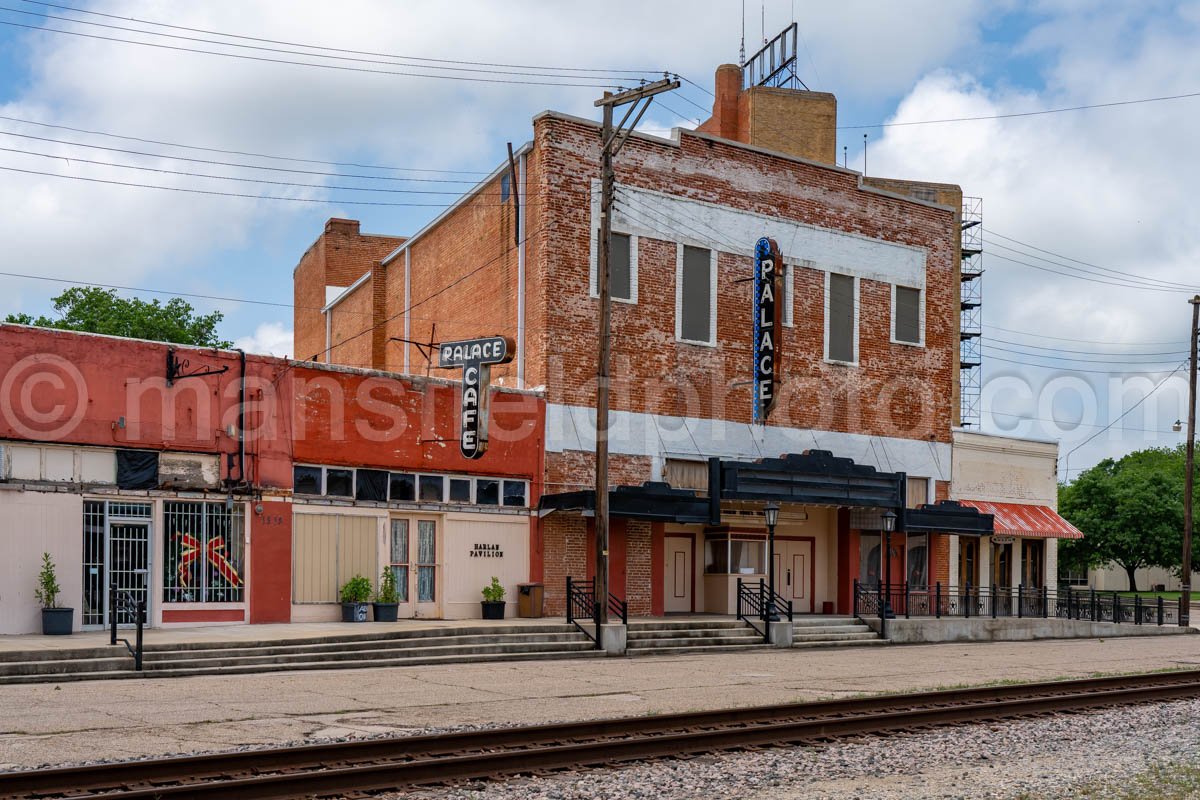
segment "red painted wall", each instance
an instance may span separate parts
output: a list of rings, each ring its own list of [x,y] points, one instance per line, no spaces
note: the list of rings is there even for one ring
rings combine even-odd
[[[95,446],[226,454],[238,452],[238,440],[227,431],[238,423],[240,364],[236,351],[177,347],[177,358],[188,361],[184,371],[226,370],[220,374],[180,379],[168,388],[166,384],[167,344],[0,324],[0,438]],[[286,361],[264,356],[246,356],[247,391],[244,427],[247,442],[246,477],[261,486],[280,488],[291,487],[290,430],[286,409],[289,401]],[[221,459],[222,478],[227,477],[227,460]]]
[[[275,501],[261,502],[262,512],[255,511],[250,517],[250,578],[249,583],[250,623],[289,622],[291,609],[292,507],[290,503]]]

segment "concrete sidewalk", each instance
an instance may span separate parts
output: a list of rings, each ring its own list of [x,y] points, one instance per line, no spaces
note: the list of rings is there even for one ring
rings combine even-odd
[[[699,656],[518,662],[208,677],[0,686],[0,767],[210,750],[320,738],[410,731],[427,727],[545,722],[809,700],[825,697],[948,687],[1008,680],[1038,680],[1163,669],[1200,669],[1200,636],[1174,636],[1153,638],[921,645],[875,649],[764,651]]]

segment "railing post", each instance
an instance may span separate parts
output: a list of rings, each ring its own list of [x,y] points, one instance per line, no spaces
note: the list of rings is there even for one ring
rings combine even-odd
[[[770,617],[768,610],[766,592],[767,588],[765,579],[759,579],[759,593],[761,618],[764,623],[769,623]]]
[[[1113,603],[1112,622],[1117,623],[1120,621],[1120,610],[1118,593],[1115,590],[1112,594],[1112,599]]]
[[[1018,618],[1023,618],[1023,610],[1024,584],[1018,584],[1017,603],[1017,614]]]
[[[906,579],[904,583],[904,601],[905,611],[904,615],[906,619],[910,618],[910,592],[909,583]]]
[[[964,599],[962,604],[963,608],[964,617],[968,618],[970,617],[971,591],[971,585],[968,581],[964,589]]]
[[[1097,621],[1097,597],[1095,589],[1091,587],[1090,592],[1090,611],[1091,621],[1096,622]]]
[[[940,619],[941,615],[941,586],[940,581],[935,583],[935,617]]]
[[[859,583],[856,577],[853,581],[852,617],[858,618],[859,604],[859,599],[858,595],[859,589]],[[740,584],[740,577],[739,582]]]
[[[145,619],[146,607],[146,600],[144,598],[138,601],[136,613],[137,615],[136,640],[135,663],[135,671],[142,671],[143,649],[143,631]]]
[[[1069,585],[1067,588],[1067,619],[1073,619],[1074,617],[1073,592]]]
[[[995,619],[998,615],[997,604],[997,590],[996,586],[993,582],[990,587],[991,618]]]
[[[1157,625],[1161,627],[1164,623],[1164,603],[1163,598],[1160,594],[1157,598]]]
[[[1142,610],[1141,595],[1135,595],[1135,624],[1139,625],[1142,624]]]
[[[566,579],[566,611],[567,623],[568,625],[573,624],[573,611],[572,607],[573,603],[572,582],[572,578],[568,575]]]
[[[117,592],[115,584],[110,585],[109,601],[110,632],[110,645],[116,645],[117,641],[117,605],[116,600],[117,596]]]

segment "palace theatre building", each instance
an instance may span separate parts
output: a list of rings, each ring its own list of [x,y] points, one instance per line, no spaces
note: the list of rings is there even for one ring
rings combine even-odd
[[[962,191],[955,185],[868,177],[836,164],[836,100],[831,94],[745,85],[740,68],[718,68],[713,116],[695,131],[675,130],[669,138],[633,134],[617,156],[611,252],[612,318],[609,557],[612,592],[628,601],[630,614],[732,613],[738,578],[757,579],[767,571],[763,504],[781,503],[777,550],[778,584],[800,612],[850,612],[854,581],[952,585],[961,559],[986,550],[997,518],[954,489],[955,431],[974,421],[962,415],[965,329],[963,287],[975,273],[964,269]],[[563,614],[566,577],[590,578],[594,570],[593,508],[598,287],[600,128],[594,121],[545,111],[533,118],[530,140],[454,205],[407,239],[362,234],[353,220],[332,220],[296,269],[296,353],[332,363],[416,373],[438,368],[434,343],[499,335],[514,343],[513,360],[491,370],[495,385],[543,391],[546,403],[537,519],[531,539],[531,579],[545,582],[547,613]],[[1054,532],[1042,531],[1036,548],[1009,547],[1008,577],[1019,578],[1021,553],[1041,553],[1033,578],[1053,583]],[[774,241],[772,307],[763,317],[759,241]],[[376,322],[373,338],[351,338],[366,318]],[[1039,469],[1052,476],[1054,453],[1038,451]],[[885,554],[884,521],[889,511],[898,519]],[[979,581],[987,570],[981,554],[966,573]]]

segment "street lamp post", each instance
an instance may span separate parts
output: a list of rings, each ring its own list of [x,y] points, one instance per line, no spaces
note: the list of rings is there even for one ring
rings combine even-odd
[[[780,506],[773,502],[768,502],[764,507],[763,512],[768,532],[768,594],[767,603],[764,607],[764,621],[773,622],[778,620],[775,607],[775,563],[774,559],[775,541],[775,528],[777,524]]]
[[[882,523],[884,534],[884,596],[885,594],[883,613],[885,617],[890,619],[894,617],[891,602],[890,572],[891,554],[891,534],[895,529],[897,514],[890,510],[886,510],[882,515]]]

